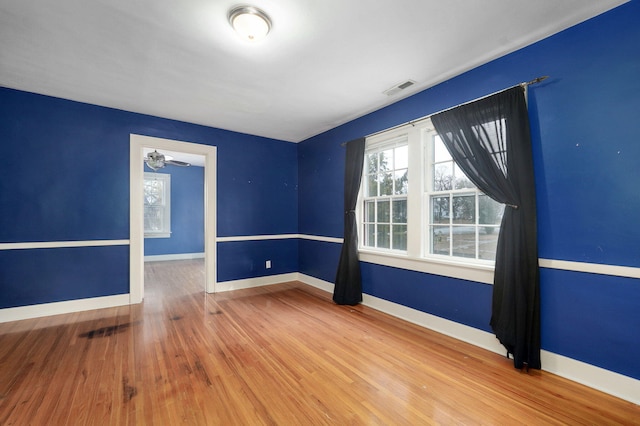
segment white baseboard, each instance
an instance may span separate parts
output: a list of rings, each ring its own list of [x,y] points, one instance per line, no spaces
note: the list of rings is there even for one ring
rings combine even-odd
[[[297,280],[309,285],[325,291],[331,293],[333,293],[334,288],[334,284],[314,277],[299,273],[298,272],[298,276]]]
[[[129,294],[116,295],[49,303],[10,308],[0,309],[0,323],[37,318],[54,315],[64,314],[83,311],[130,305],[130,298]]]
[[[640,406],[640,380],[636,379],[589,364],[547,351],[541,350],[541,362],[544,370],[565,378],[585,385],[590,387],[636,404]]]
[[[541,359],[543,370],[612,395],[636,404],[640,404],[640,380],[636,379],[560,355],[542,350]],[[382,299],[364,294],[362,304],[412,323],[432,330],[496,353],[505,355],[506,351],[493,334],[484,331]],[[298,280],[313,287],[332,293],[334,288],[334,284],[303,274],[298,274]]]
[[[160,261],[183,260],[187,260],[204,258],[206,253],[202,252],[200,253],[188,253],[178,254],[156,255],[152,255],[144,256],[144,262],[155,261]]]
[[[283,274],[260,277],[237,280],[218,282],[215,285],[215,293],[250,288],[270,285],[293,281],[299,281],[299,273],[286,273],[288,274]]]

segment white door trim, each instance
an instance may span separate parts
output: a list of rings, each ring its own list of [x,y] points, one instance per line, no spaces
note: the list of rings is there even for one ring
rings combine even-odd
[[[143,192],[143,170],[144,148],[155,148],[205,156],[204,184],[205,276],[205,288],[207,293],[214,293],[216,289],[216,192],[217,148],[212,146],[132,134],[130,138],[130,304],[141,303],[144,297],[144,245]]]

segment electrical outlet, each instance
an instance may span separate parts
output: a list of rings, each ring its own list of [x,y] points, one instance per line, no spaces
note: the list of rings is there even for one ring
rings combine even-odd
[[[270,269],[271,267],[271,260],[267,260],[265,264],[266,269]]]

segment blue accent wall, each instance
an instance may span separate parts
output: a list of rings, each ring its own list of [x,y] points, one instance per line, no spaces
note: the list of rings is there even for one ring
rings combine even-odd
[[[336,272],[341,250],[341,244],[304,239],[300,239],[299,244],[299,270],[305,274],[331,283],[335,281]]]
[[[0,168],[0,243],[117,240],[129,240],[129,155],[130,133],[217,146],[217,215],[219,236],[297,234],[297,144],[91,105],[0,87],[0,139],[3,149],[5,167]],[[0,307],[11,307],[128,293],[129,261],[127,246],[117,248],[81,247],[70,249],[25,249],[0,251]],[[269,274],[282,270],[295,271],[297,267],[297,243],[287,247],[277,243],[270,246],[269,258],[274,259],[291,255],[289,262],[275,262]],[[237,268],[235,259],[218,259],[218,278],[264,276],[262,270]],[[255,263],[264,265],[264,248],[256,254]]]
[[[119,111],[6,89],[0,89],[0,130],[5,166],[0,169],[0,242],[19,242],[118,239],[129,239],[129,139],[124,120],[128,115]],[[119,135],[116,129],[123,129]]]
[[[204,168],[195,166],[186,167],[168,166],[156,172],[171,175],[171,235],[167,238],[144,238],[144,256],[158,255],[204,253]]]
[[[340,144],[346,140],[340,137],[338,132],[330,132],[299,144],[298,158],[300,194],[301,200],[299,207],[299,227],[302,234],[332,237],[342,237],[344,209],[343,193],[344,187],[343,179],[344,173],[344,148]],[[333,133],[338,133],[338,137],[333,137]]]
[[[298,268],[298,248],[297,239],[275,239],[271,240],[237,241],[217,243],[218,273],[218,281],[228,281],[297,272]],[[271,260],[272,268],[266,269],[266,260]]]
[[[80,299],[129,293],[129,246],[105,246],[94,247],[17,250],[0,250],[0,308],[4,308]]]
[[[270,140],[263,138],[237,134],[227,143],[218,145],[218,186],[217,201],[218,205],[217,232],[219,237],[286,234],[297,233],[298,203],[298,191],[297,144]]]
[[[640,267],[640,227],[635,220],[640,210],[640,172],[637,166],[640,148],[640,1],[634,0],[611,11],[446,81],[434,87],[302,142],[299,147],[300,234],[342,237],[343,175],[345,149],[341,143],[410,121],[544,75],[551,77],[547,80],[528,89],[537,194],[539,255],[546,259],[624,266]],[[543,268],[541,272],[542,345],[544,349],[640,379],[640,314],[640,280]],[[489,330],[492,286],[484,284],[361,262],[365,293],[483,330]],[[300,243],[300,272],[332,282],[337,266],[336,255],[322,256],[322,252],[333,252],[320,243]]]
[[[491,296],[492,286],[475,282],[389,267],[370,263],[362,262],[361,267],[363,283],[363,292],[399,304],[486,331],[490,331],[487,320],[490,316]]]
[[[640,367],[635,360],[640,350],[640,280],[630,278],[548,269],[541,269],[541,305],[542,345],[546,350],[636,378],[640,378]]]

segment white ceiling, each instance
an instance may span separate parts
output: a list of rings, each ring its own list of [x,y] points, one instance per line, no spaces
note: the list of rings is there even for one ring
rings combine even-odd
[[[243,43],[227,24],[227,11],[236,4],[235,0],[0,0],[0,86],[289,141],[299,142],[543,38],[621,4],[624,0],[375,0],[257,0],[250,2],[272,16],[273,28],[266,40],[254,45]],[[392,97],[386,96],[383,91],[411,78],[418,84]]]

